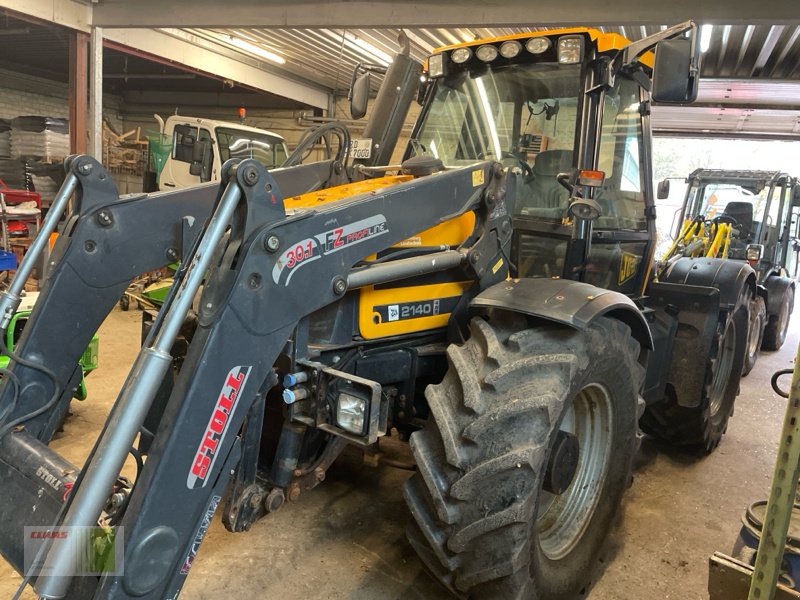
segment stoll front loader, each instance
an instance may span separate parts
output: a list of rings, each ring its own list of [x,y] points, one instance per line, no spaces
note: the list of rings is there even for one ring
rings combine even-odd
[[[750,320],[744,374],[749,373],[755,365],[760,349],[776,351],[783,345],[793,309],[796,283],[788,273],[795,272],[797,233],[797,208],[800,204],[800,182],[786,173],[776,171],[697,169],[687,177],[687,189],[679,219],[680,231],[674,231],[675,241],[662,262],[664,268],[683,257],[705,257],[712,256],[731,260],[746,261],[754,268],[757,278],[757,294],[750,299]],[[670,188],[668,179],[659,184],[659,197]]]
[[[167,193],[119,197],[106,171],[90,157],[73,157],[45,233],[73,193],[75,197],[53,254],[50,275],[19,345],[0,400],[4,415],[0,438],[0,551],[21,572],[23,525],[93,526],[100,521],[124,526],[124,570],[74,578],[70,547],[56,541],[38,552],[42,570],[28,575],[41,598],[173,598],[178,596],[212,516],[219,511],[228,530],[240,531],[323,480],[326,470],[346,443],[371,448],[386,434],[409,440],[418,468],[403,488],[411,513],[408,538],[431,573],[456,596],[479,598],[557,598],[573,596],[586,586],[630,476],[640,419],[646,430],[676,443],[712,450],[723,434],[738,387],[747,323],[746,299],[756,283],[749,265],[720,260],[717,270],[652,280],[654,225],[649,118],[651,98],[664,102],[690,103],[696,94],[699,54],[694,23],[686,22],[636,43],[588,28],[538,32],[441,49],[427,60],[423,106],[400,175],[382,176],[420,78],[419,66],[402,54],[390,67],[366,132],[374,153],[355,166],[340,158],[268,171],[254,161],[228,162],[222,182]],[[86,343],[135,275],[174,261],[180,255],[183,265],[81,474],[47,446]],[[205,281],[188,350],[177,373],[171,353],[201,282]],[[117,477],[138,433],[144,465],[130,486]],[[1,300],[3,325],[18,300],[17,283]]]

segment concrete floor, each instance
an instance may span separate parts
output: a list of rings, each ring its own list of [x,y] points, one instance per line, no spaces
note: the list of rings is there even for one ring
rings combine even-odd
[[[620,522],[612,533],[599,578],[589,595],[592,600],[693,599],[707,598],[708,557],[716,550],[729,551],[737,535],[743,510],[752,501],[767,497],[786,401],[773,393],[768,382],[774,370],[790,367],[800,338],[800,318],[797,314],[783,350],[762,355],[753,373],[745,378],[726,437],[712,456],[698,459],[645,439],[633,483],[624,500]],[[229,534],[216,518],[202,547],[181,597],[193,600],[227,598],[257,598],[289,600],[319,598],[382,599],[438,599],[447,597],[425,572],[405,540],[403,529],[408,518],[400,488],[409,471],[362,466],[356,454],[347,454],[330,469],[325,483],[242,534]],[[52,446],[75,464],[81,464],[97,434],[137,351],[140,315],[135,310],[127,313],[115,309],[100,330],[100,370],[89,377],[89,400],[73,404],[74,414]],[[21,579],[0,560],[0,598],[11,597]],[[23,598],[35,598],[29,590]]]

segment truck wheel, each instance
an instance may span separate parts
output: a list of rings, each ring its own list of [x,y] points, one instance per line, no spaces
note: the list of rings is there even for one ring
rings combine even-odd
[[[756,363],[764,335],[766,319],[766,309],[763,297],[757,296],[750,304],[750,316],[748,334],[747,348],[742,375],[746,375],[752,370]]]
[[[765,329],[762,346],[764,350],[775,351],[780,349],[785,341],[791,315],[793,310],[794,298],[794,289],[790,286],[786,291],[783,302],[777,315],[771,315]]]
[[[644,431],[675,445],[697,447],[709,454],[717,447],[726,429],[738,392],[745,351],[744,340],[747,331],[748,319],[746,311],[740,309],[734,317],[719,323],[706,364],[705,382],[702,386],[700,404],[696,407],[679,406],[673,397],[668,394],[664,400],[648,406],[640,422]]]
[[[404,496],[414,518],[406,533],[429,571],[455,595],[487,599],[560,598],[574,595],[586,587],[630,477],[637,427],[637,398],[644,371],[637,361],[640,349],[626,325],[603,317],[583,332],[560,328],[525,329],[525,321],[512,322],[507,314],[491,324],[479,316],[471,322],[471,337],[464,345],[448,347],[449,369],[441,384],[427,387],[426,395],[433,417],[425,428],[411,435],[410,444],[419,470],[404,485]]]

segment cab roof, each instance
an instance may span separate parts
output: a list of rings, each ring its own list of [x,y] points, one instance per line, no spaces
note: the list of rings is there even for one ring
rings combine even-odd
[[[511,40],[516,40],[557,35],[564,35],[585,33],[589,35],[590,39],[596,42],[598,52],[604,52],[623,49],[632,42],[618,33],[605,33],[597,29],[583,27],[534,31],[491,38],[479,39],[471,42],[449,45],[435,49],[434,53],[452,50],[461,47],[472,47],[490,43],[496,43]],[[653,66],[654,56],[652,52],[647,52],[638,58],[641,62],[649,67]]]

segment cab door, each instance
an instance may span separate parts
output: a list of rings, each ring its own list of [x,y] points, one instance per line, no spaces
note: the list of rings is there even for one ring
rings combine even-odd
[[[211,179],[210,171],[215,155],[211,133],[207,128],[189,123],[176,122],[167,126],[165,134],[171,135],[173,145],[171,153],[165,164],[160,180],[161,190],[190,187]]]
[[[644,119],[640,108],[643,98],[639,86],[632,80],[620,75],[613,89],[606,94],[597,168],[605,172],[604,185],[595,192],[595,199],[601,207],[601,215],[594,223],[589,257],[582,280],[602,288],[616,290],[629,295],[638,295],[651,262],[655,238],[655,227],[652,208],[648,211],[645,199],[645,189],[650,193],[648,155],[644,150],[650,139],[645,138]]]

